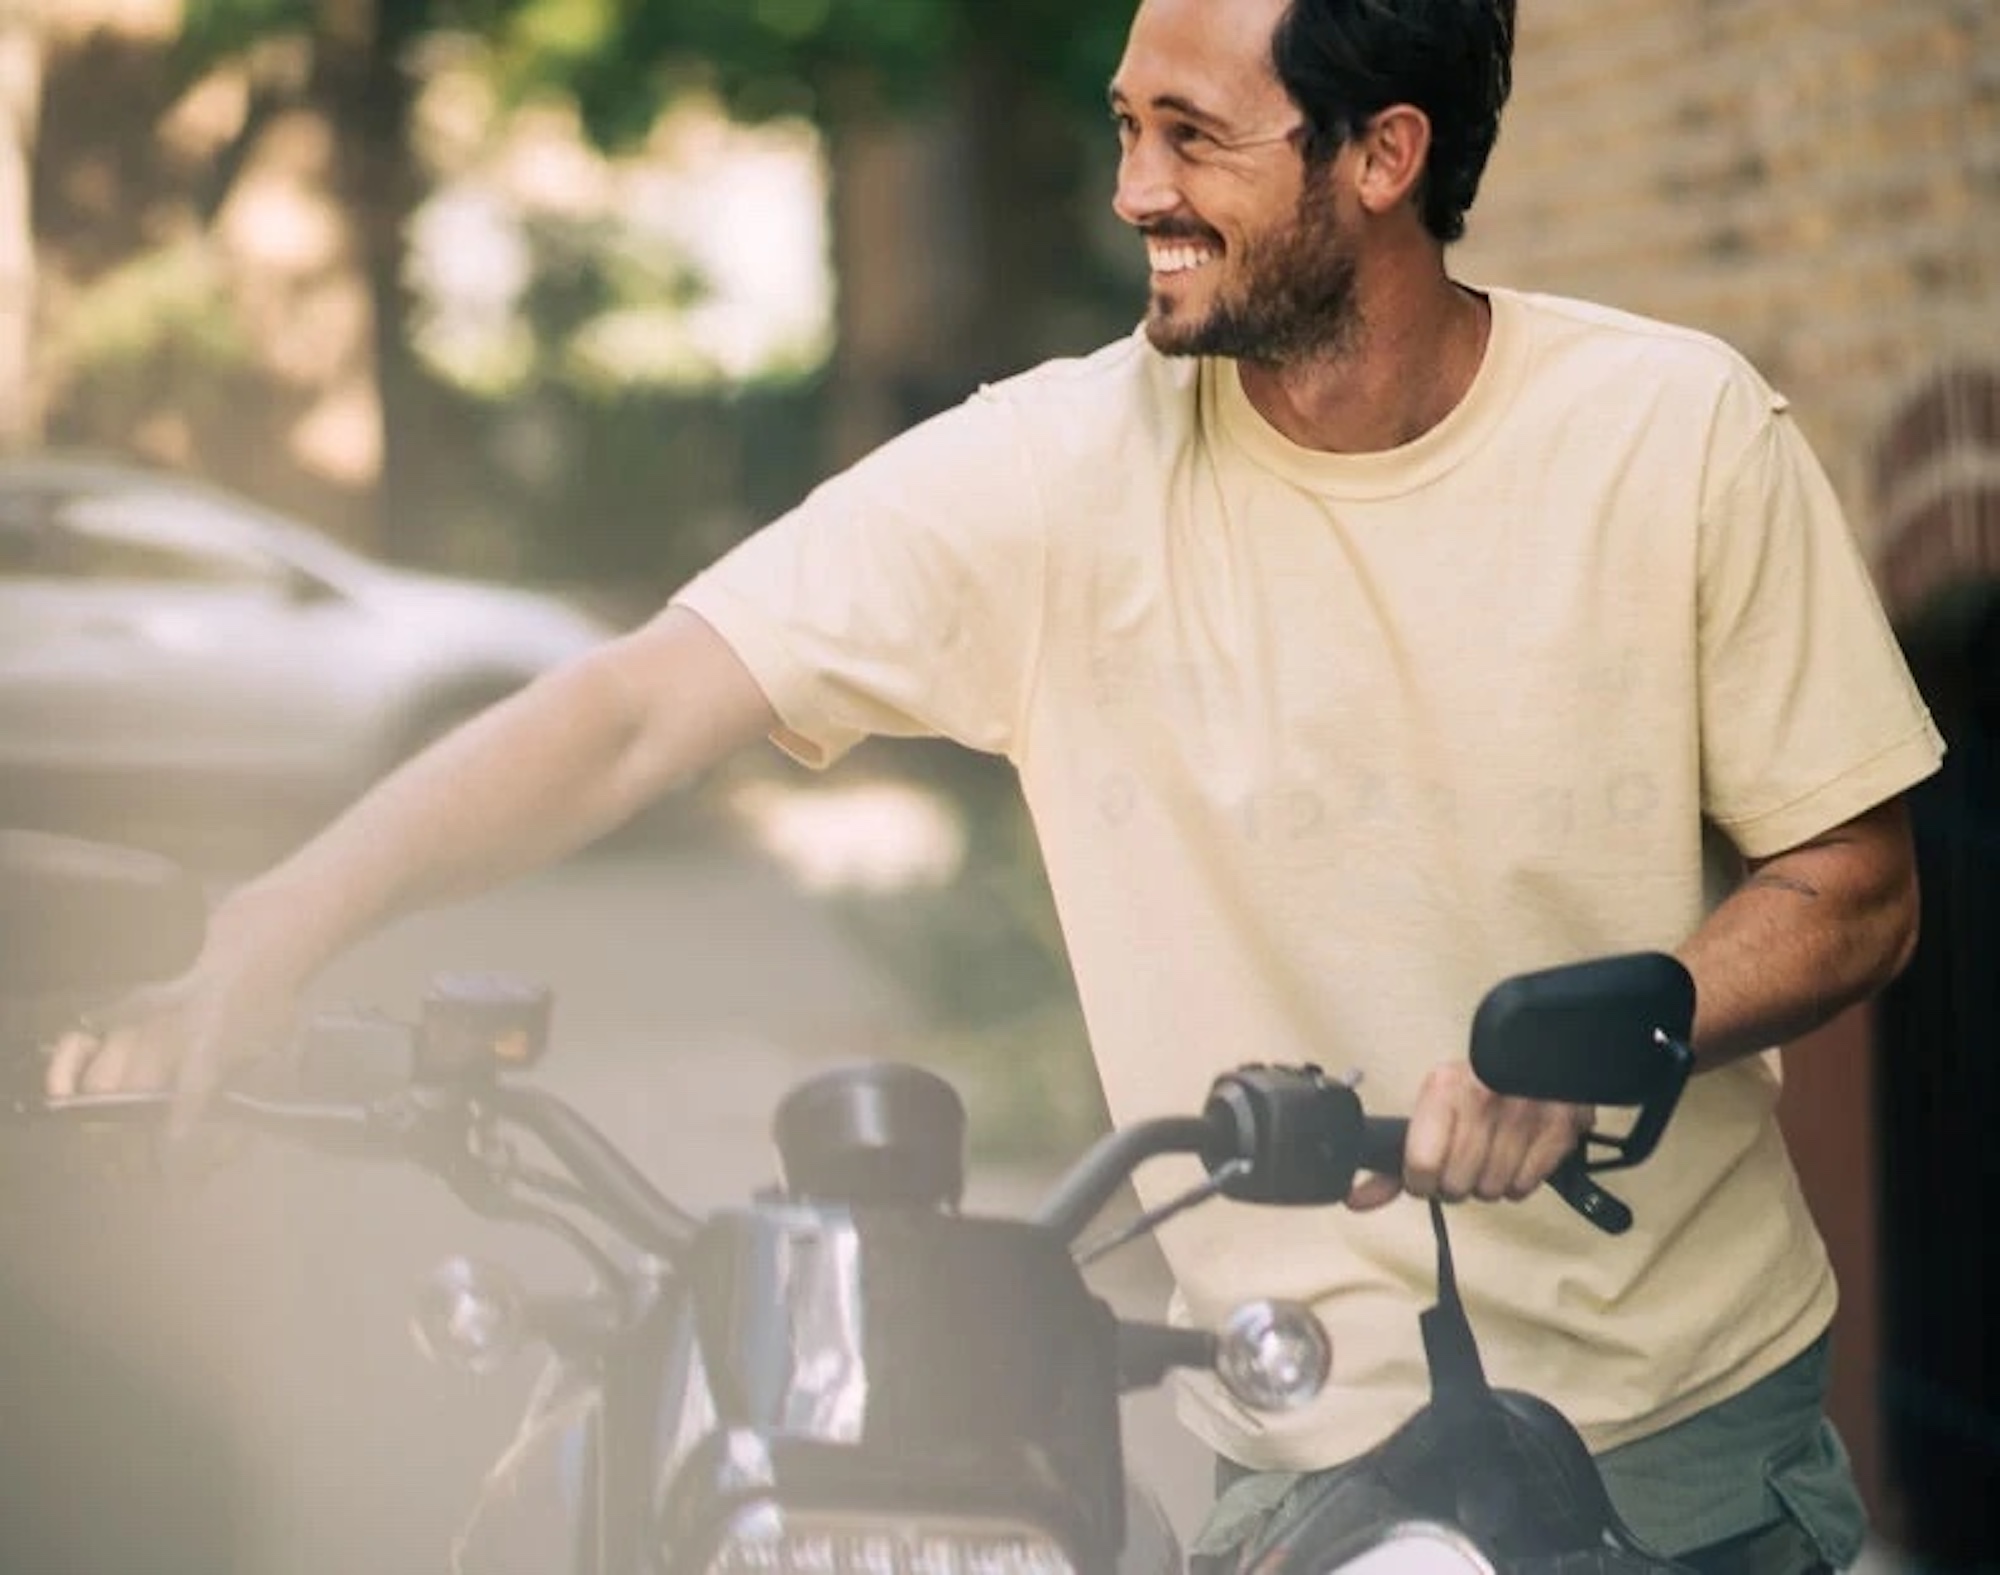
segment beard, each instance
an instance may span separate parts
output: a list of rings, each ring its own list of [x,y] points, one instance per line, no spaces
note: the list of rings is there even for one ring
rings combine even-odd
[[[1172,302],[1156,290],[1149,304],[1145,331],[1154,348],[1166,355],[1221,357],[1260,365],[1278,365],[1337,354],[1350,343],[1359,319],[1355,302],[1356,261],[1349,240],[1335,216],[1331,192],[1324,183],[1308,182],[1290,226],[1243,245],[1233,279],[1226,279],[1204,315],[1178,315]],[[1167,225],[1152,231],[1156,235],[1207,240]]]

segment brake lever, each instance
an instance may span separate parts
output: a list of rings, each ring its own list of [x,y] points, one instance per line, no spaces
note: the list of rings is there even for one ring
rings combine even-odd
[[[1590,1172],[1581,1148],[1566,1157],[1548,1177],[1546,1184],[1585,1220],[1608,1235],[1620,1235],[1629,1230],[1633,1222],[1633,1213],[1629,1206],[1598,1184]]]

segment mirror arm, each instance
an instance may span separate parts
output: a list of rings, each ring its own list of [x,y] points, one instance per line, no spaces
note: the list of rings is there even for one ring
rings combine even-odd
[[[1652,1155],[1692,1073],[1695,1055],[1686,1043],[1656,1029],[1654,1039],[1668,1060],[1658,1091],[1642,1107],[1631,1129],[1619,1137],[1591,1131],[1549,1178],[1548,1185],[1582,1217],[1607,1234],[1624,1234],[1634,1221],[1630,1207],[1594,1181],[1596,1172],[1634,1167]]]
[[[1582,1157],[1582,1169],[1592,1172],[1633,1167],[1651,1156],[1678,1104],[1695,1064],[1692,1047],[1656,1028],[1653,1041],[1663,1051],[1666,1064],[1660,1076],[1658,1088],[1641,1108],[1631,1130],[1619,1137],[1595,1133],[1585,1135],[1586,1150],[1592,1146],[1612,1151],[1607,1157]]]
[[[1609,1235],[1621,1235],[1629,1229],[1633,1221],[1632,1209],[1628,1205],[1599,1185],[1590,1174],[1590,1164],[1581,1148],[1569,1156],[1548,1179],[1547,1185],[1586,1221]]]

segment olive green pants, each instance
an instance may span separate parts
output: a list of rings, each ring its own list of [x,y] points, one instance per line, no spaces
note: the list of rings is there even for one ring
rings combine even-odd
[[[1831,1344],[1824,1334],[1804,1352],[1742,1393],[1656,1434],[1598,1455],[1597,1464],[1615,1506],[1633,1533],[1649,1547],[1711,1575],[1791,1575],[1850,1566],[1861,1552],[1867,1522],[1845,1450],[1823,1411]],[[1345,1466],[1312,1473],[1253,1472],[1225,1461],[1218,1465],[1218,1499],[1191,1552],[1223,1563]]]

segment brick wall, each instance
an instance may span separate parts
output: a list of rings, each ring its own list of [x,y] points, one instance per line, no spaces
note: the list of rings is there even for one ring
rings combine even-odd
[[[1468,239],[1454,265],[1463,276],[1590,298],[1713,331],[1739,347],[1789,396],[1841,494],[1893,608],[1905,615],[1954,577],[2000,573],[2000,0],[1521,0],[1515,95]],[[1787,1058],[1786,1129],[1843,1284],[1833,1406],[1883,1530],[1922,1541],[1922,1517],[1907,1518],[1908,1464],[1891,1460],[1879,1382],[1900,1360],[1882,1336],[1873,1058],[1865,1018],[1853,1013]]]
[[[1871,480],[1875,454],[1898,409],[1948,367],[2000,363],[2000,2],[1988,0],[1521,0],[1515,96],[1458,267],[1465,276],[1583,296],[1712,330],[1740,347],[1794,402],[1866,541],[1880,551],[1887,531]]]

